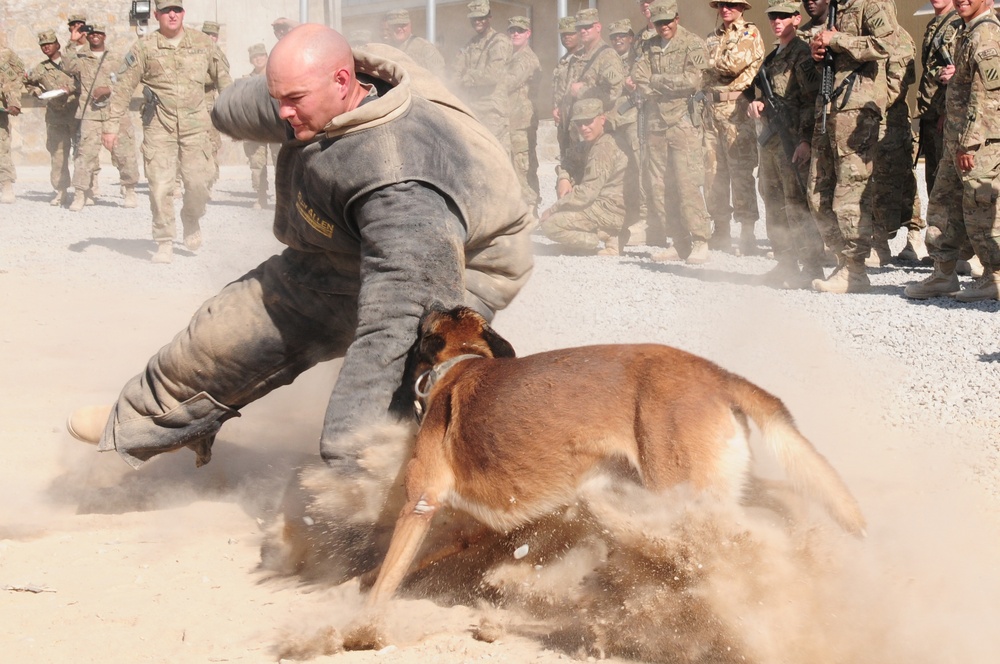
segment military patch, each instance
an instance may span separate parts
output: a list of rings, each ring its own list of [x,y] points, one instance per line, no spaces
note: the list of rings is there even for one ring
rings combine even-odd
[[[979,63],[979,70],[983,80],[985,88],[989,91],[1000,89],[1000,59],[994,57]]]
[[[878,4],[871,4],[871,11],[865,11],[865,21],[872,36],[879,37],[887,36],[893,32],[893,23],[886,14],[882,6]]]
[[[983,50],[976,53],[974,57],[975,61],[978,63],[988,59],[997,57],[1000,53],[994,48],[988,48]]]
[[[704,68],[705,64],[705,59],[703,53],[697,52],[692,55],[691,60],[693,65],[700,68]]]

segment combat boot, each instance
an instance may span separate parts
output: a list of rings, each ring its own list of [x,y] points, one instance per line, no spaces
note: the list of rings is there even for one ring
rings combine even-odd
[[[825,277],[823,268],[817,263],[813,263],[803,265],[793,287],[797,289],[810,289],[812,284],[815,280],[823,281]]]
[[[137,208],[137,199],[135,189],[135,185],[123,185],[123,192],[124,197],[123,208]]]
[[[5,204],[11,204],[15,202],[15,196],[12,184],[12,182],[5,182],[0,189],[0,203]]]
[[[66,194],[66,190],[56,190],[54,197],[51,199],[50,204],[52,206],[60,206],[63,204]]]
[[[909,229],[907,233],[907,243],[897,256],[899,260],[911,262],[919,262],[928,256],[928,250],[919,229]]]
[[[754,230],[754,223],[741,223],[741,228],[739,244],[739,252],[741,256],[749,256],[758,255],[759,251]]]
[[[972,287],[965,289],[955,294],[955,299],[965,303],[992,300],[1000,300],[1000,273],[988,269],[984,272],[983,276],[976,280]]]
[[[269,197],[267,191],[258,191],[257,194],[257,199],[253,205],[253,209],[258,210],[264,209],[268,209],[269,203]]]
[[[732,254],[734,251],[730,228],[730,224],[728,222],[723,225],[716,225],[715,229],[708,243],[710,249]]]
[[[839,294],[852,293],[864,293],[870,291],[871,286],[864,261],[848,259],[843,267],[839,268],[827,280],[813,280],[812,285],[813,289],[822,292]]]
[[[696,241],[698,240],[692,242],[691,250],[689,254],[685,259],[685,263],[689,265],[698,265],[705,264],[709,259],[709,252],[708,243],[704,241]]]
[[[93,190],[87,190],[85,193],[85,206],[92,206],[96,204],[96,200],[95,199],[96,195]]]
[[[111,413],[113,407],[105,405],[83,407],[76,410],[67,418],[66,428],[73,437],[81,441],[92,444],[98,444],[102,436]]]
[[[171,263],[173,251],[172,241],[167,241],[159,242],[157,251],[153,255],[151,259],[152,263],[158,263],[162,264]]]
[[[185,232],[183,241],[186,248],[192,251],[197,251],[202,246],[203,242],[202,235],[200,229],[196,229],[190,232]]]
[[[878,231],[874,237],[870,253],[864,262],[865,266],[874,268],[885,267],[891,262],[892,257],[887,235]]]
[[[626,229],[629,234],[625,244],[627,246],[641,246],[647,243],[646,233],[647,229],[647,223],[642,221]]]
[[[69,208],[70,211],[77,212],[81,211],[85,205],[86,199],[86,193],[80,189],[75,190],[75,191],[73,200]]]
[[[786,257],[782,257],[778,262],[776,266],[762,276],[761,279],[764,285],[775,288],[786,289],[797,288],[800,278],[800,273],[797,262],[794,258]]]
[[[936,262],[932,274],[922,281],[908,285],[904,289],[904,296],[913,299],[927,299],[935,297],[953,295],[960,290],[958,275],[956,271],[956,261],[948,261],[946,262]]]

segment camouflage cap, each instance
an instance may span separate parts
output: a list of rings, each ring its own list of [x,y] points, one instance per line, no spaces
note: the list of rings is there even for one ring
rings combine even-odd
[[[490,16],[490,4],[488,0],[475,0],[467,4],[468,12],[468,19],[477,18],[482,18]]]
[[[611,36],[618,34],[623,34],[634,33],[629,19],[623,19],[610,23],[608,30],[608,35]]]
[[[558,27],[559,34],[576,33],[576,20],[574,16],[566,16],[559,20]]]
[[[219,23],[212,21],[205,21],[202,25],[201,31],[206,34],[216,35],[220,35],[220,27]]]
[[[45,30],[38,33],[37,36],[39,45],[44,45],[54,43],[59,43],[54,30]]]
[[[168,8],[173,7],[179,7],[183,10],[183,0],[155,0],[155,7],[157,11],[162,11]]]
[[[267,56],[268,54],[266,47],[264,43],[257,43],[248,47],[248,54],[251,59],[256,56],[260,55]]]
[[[800,4],[792,0],[768,0],[768,6],[766,10],[767,14],[775,13],[792,14],[796,14],[800,13]]]
[[[576,122],[589,121],[604,113],[603,103],[598,99],[592,98],[588,98],[579,100],[573,104],[571,111],[571,121]]]
[[[70,14],[67,19],[67,24],[71,25],[75,23],[86,23],[87,19],[85,14],[79,13]]]
[[[101,23],[91,23],[90,25],[91,29],[91,33],[99,33],[106,34],[106,26]]]
[[[727,4],[734,4],[743,5],[745,9],[751,9],[752,5],[746,0],[711,0],[709,4],[713,8],[717,8],[721,2],[725,2]]]
[[[578,11],[575,16],[575,24],[577,28],[589,26],[600,22],[598,10],[593,8],[586,8]]]
[[[531,30],[531,22],[529,18],[525,16],[516,16],[509,19],[508,24],[508,30],[511,28],[518,28],[522,30]]]
[[[386,12],[385,16],[385,20],[388,25],[406,25],[411,23],[411,19],[409,13],[406,9],[397,9]]]
[[[658,0],[649,7],[650,11],[650,21],[654,22],[661,21],[672,21],[678,16],[678,10],[676,0]]]

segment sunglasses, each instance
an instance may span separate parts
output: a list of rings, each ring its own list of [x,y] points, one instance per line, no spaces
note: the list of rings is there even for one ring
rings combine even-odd
[[[785,20],[790,19],[797,14],[795,14],[780,12],[773,12],[768,14],[769,20]]]
[[[173,6],[167,7],[162,10],[160,10],[159,14],[174,14],[178,15],[184,13],[184,9],[182,7]]]
[[[520,34],[525,33],[528,31],[522,28],[518,28],[514,27],[516,28],[510,28],[507,30],[508,34]]]
[[[717,5],[718,8],[729,9],[731,10],[736,9],[744,9],[745,5],[741,3],[723,2],[719,2]]]

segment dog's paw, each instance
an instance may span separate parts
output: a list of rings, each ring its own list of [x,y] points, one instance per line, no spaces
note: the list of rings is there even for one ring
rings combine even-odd
[[[348,651],[363,650],[380,650],[390,644],[387,631],[381,619],[374,617],[359,620],[347,628],[343,641],[343,648]]]

